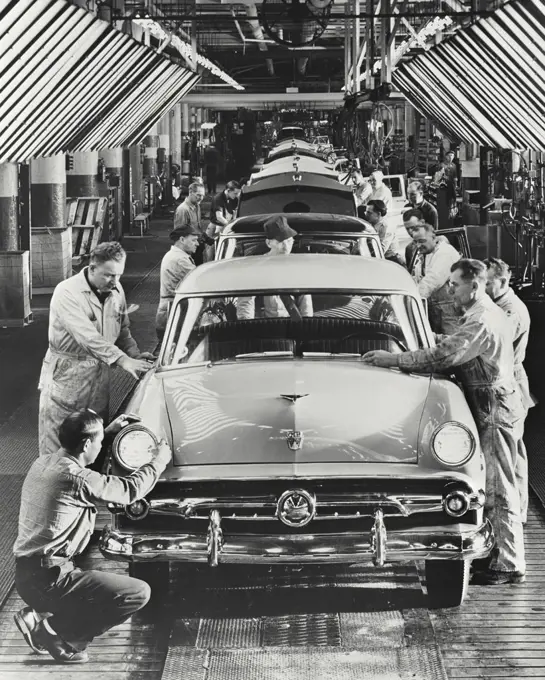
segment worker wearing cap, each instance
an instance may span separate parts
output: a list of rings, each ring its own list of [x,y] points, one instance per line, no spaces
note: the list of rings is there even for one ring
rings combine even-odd
[[[268,318],[289,317],[293,314],[305,317],[313,316],[312,299],[310,295],[288,296],[263,296],[263,317]],[[265,240],[269,251],[264,257],[287,255],[291,253],[297,232],[290,227],[284,215],[276,215],[269,218],[264,224]],[[255,297],[240,297],[237,302],[237,319],[255,319]],[[291,309],[291,315],[286,306],[286,302]]]
[[[162,259],[160,273],[160,299],[156,316],[156,331],[158,337],[161,341],[164,335],[170,307],[177,287],[183,280],[196,266],[192,256],[199,246],[200,232],[196,227],[190,224],[186,224],[175,228],[169,235],[174,244]]]

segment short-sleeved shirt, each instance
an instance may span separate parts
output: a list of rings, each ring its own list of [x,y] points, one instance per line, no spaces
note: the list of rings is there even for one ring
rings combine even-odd
[[[221,211],[223,216],[228,221],[234,213],[238,206],[238,199],[230,199],[227,195],[225,191],[222,191],[213,198],[210,211],[210,221],[215,224],[218,224],[216,217],[216,212]]]

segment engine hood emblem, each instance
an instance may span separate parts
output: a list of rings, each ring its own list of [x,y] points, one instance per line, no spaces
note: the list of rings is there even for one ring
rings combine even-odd
[[[293,403],[294,403],[298,400],[307,396],[309,396],[308,392],[307,394],[280,394],[281,398],[285,399]]]
[[[287,435],[286,439],[289,449],[293,451],[301,450],[303,444],[304,436],[303,432],[299,431],[290,431]]]
[[[297,489],[295,490],[289,490],[283,493],[280,497],[277,504],[277,517],[286,525],[292,527],[302,527],[309,523],[314,517],[316,512],[316,501],[315,496],[304,490]]]

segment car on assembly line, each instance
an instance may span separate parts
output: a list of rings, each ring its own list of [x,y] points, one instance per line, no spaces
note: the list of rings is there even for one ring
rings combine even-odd
[[[330,214],[308,213],[291,213],[288,219],[289,224],[296,232],[292,253],[322,253],[384,258],[379,236],[374,228],[368,222],[356,217]],[[218,238],[214,259],[220,260],[238,257],[267,254],[268,250],[265,240],[264,224],[272,215],[254,215],[238,218],[224,228]]]
[[[99,546],[106,557],[129,562],[131,573],[159,587],[167,585],[170,562],[246,565],[392,563],[423,559],[430,606],[458,606],[466,594],[470,560],[487,556],[493,545],[492,527],[483,516],[485,473],[477,429],[460,386],[448,375],[411,374],[362,364],[360,356],[372,349],[396,352],[433,346],[434,340],[415,284],[405,269],[381,259],[320,255],[239,258],[197,266],[178,287],[157,364],[139,382],[125,408],[142,419],[120,431],[112,445],[109,469],[113,474],[125,476],[149,460],[159,439],[168,439],[174,457],[153,490],[127,507],[110,506],[113,524],[105,526]]]
[[[297,140],[305,140],[306,138],[305,132],[303,128],[299,126],[283,126],[278,132],[276,139],[279,143],[286,140],[296,139]]]
[[[264,178],[292,171],[296,173],[313,173],[322,175],[337,180],[338,174],[331,165],[322,160],[294,154],[294,155],[281,158],[263,166],[258,172],[253,172],[250,177],[251,184],[260,181]]]
[[[356,205],[352,189],[341,184],[336,179],[313,173],[307,173],[291,171],[269,176],[243,188],[239,199],[238,216],[278,213],[325,213],[357,216]]]

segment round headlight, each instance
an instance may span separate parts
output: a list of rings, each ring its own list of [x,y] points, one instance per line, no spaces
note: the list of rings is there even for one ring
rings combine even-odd
[[[473,435],[466,427],[459,423],[454,422],[450,422],[442,425],[436,430],[432,438],[431,445],[432,450],[435,455],[442,463],[452,466],[459,466],[467,462],[472,455],[475,449],[475,441]]]
[[[115,438],[113,444],[113,453],[118,463],[127,470],[133,471],[150,462],[153,458],[158,443],[157,439],[153,433],[141,424],[132,424],[122,429]]]

